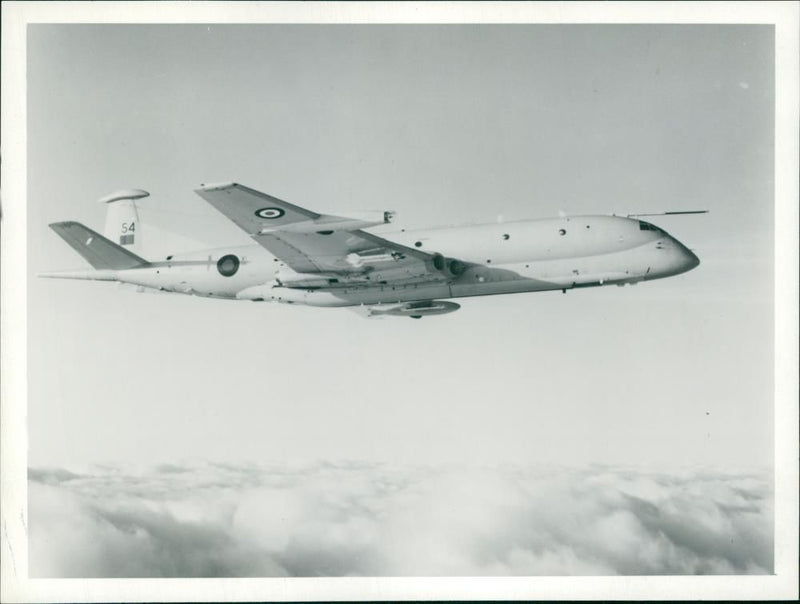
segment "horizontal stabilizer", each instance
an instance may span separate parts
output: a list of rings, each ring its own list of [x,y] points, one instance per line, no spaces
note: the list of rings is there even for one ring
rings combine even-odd
[[[74,249],[94,268],[100,270],[110,269],[119,270],[143,267],[150,265],[147,261],[89,228],[77,222],[71,221],[50,224],[49,226]]]
[[[113,270],[85,270],[81,271],[64,271],[39,273],[37,276],[43,278],[71,279],[80,280],[109,281],[116,281],[117,277],[117,271]]]

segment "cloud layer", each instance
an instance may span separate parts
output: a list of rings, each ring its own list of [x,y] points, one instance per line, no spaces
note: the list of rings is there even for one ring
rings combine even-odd
[[[426,467],[404,468],[343,462],[292,468],[225,464],[164,465],[146,470],[104,466],[80,472],[42,468],[29,470],[30,576],[35,577],[176,577],[540,575],[761,574],[773,571],[772,482],[767,474],[706,472],[656,473],[614,467],[568,468],[507,466],[491,468]]]

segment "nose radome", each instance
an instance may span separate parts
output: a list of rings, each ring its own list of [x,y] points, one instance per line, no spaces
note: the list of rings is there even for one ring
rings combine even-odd
[[[700,258],[684,245],[676,240],[675,243],[680,252],[680,265],[678,268],[678,273],[681,273],[689,271],[695,268],[700,264]]]
[[[688,266],[687,270],[695,269],[700,263],[699,257],[686,247],[687,262]]]
[[[656,279],[678,275],[689,271],[697,267],[700,263],[699,258],[689,249],[679,241],[672,237],[668,237],[657,240],[653,251],[658,250],[653,258],[653,265],[649,268],[645,279]]]

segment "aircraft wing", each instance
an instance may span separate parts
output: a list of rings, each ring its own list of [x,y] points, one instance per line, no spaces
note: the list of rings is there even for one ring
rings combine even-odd
[[[217,185],[205,185],[195,192],[244,230],[259,244],[297,273],[306,274],[322,273],[329,277],[341,277],[344,281],[391,282],[424,282],[446,280],[446,275],[435,267],[433,255],[392,242],[362,230],[362,226],[373,226],[389,220],[381,214],[381,221],[369,221],[322,215],[235,183]]]

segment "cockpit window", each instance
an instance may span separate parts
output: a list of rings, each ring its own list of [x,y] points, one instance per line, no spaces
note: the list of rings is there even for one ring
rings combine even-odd
[[[644,221],[639,221],[639,226],[640,230],[643,230],[659,232],[663,232],[663,230],[656,226],[652,224],[648,223]]]

